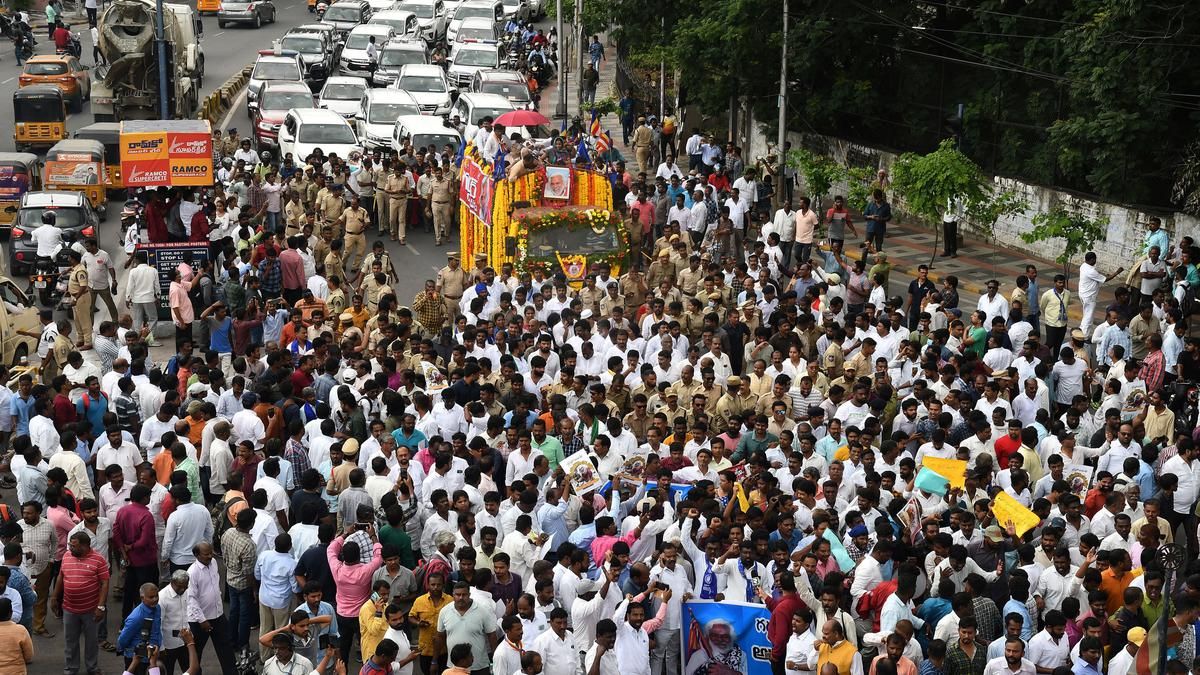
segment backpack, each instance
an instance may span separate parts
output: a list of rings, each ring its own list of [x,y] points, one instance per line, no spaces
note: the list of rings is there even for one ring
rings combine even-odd
[[[235,523],[230,519],[229,514],[230,508],[239,503],[247,501],[242,497],[235,497],[227,501],[220,502],[213,507],[210,512],[213,525],[213,531],[212,544],[215,550],[219,552],[221,537],[223,533],[234,527]]]
[[[83,413],[86,418],[91,404],[91,397],[86,391],[82,396]],[[109,397],[107,393],[100,391],[100,399],[107,401]]]
[[[414,576],[421,590],[428,592],[427,580],[431,573],[440,573],[447,582],[452,571],[447,563],[440,558],[435,558],[431,560],[421,560],[414,572]]]

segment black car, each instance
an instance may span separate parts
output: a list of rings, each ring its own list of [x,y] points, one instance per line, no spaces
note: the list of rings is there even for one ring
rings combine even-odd
[[[10,248],[10,275],[14,277],[28,276],[36,259],[37,247],[31,236],[32,231],[42,224],[42,213],[51,209],[56,215],[56,226],[61,229],[64,247],[83,239],[96,237],[99,223],[98,214],[92,209],[84,193],[71,191],[44,191],[26,193],[22,198],[14,220]]]

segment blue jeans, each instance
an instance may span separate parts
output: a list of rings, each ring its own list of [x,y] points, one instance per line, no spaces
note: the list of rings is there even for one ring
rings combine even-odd
[[[279,229],[279,221],[281,212],[273,212],[267,211],[265,214],[266,219],[264,228],[267,232],[274,233]]]
[[[234,641],[234,650],[240,650],[247,648],[253,618],[257,613],[257,605],[254,601],[252,587],[241,590],[230,587],[228,589],[230,605],[229,607],[230,631]]]

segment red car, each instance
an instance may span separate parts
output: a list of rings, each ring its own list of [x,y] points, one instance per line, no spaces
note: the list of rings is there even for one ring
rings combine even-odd
[[[266,149],[273,150],[278,146],[278,131],[289,109],[316,108],[310,87],[306,83],[288,82],[266,82],[259,98],[259,104],[252,114],[253,134],[259,151]]]

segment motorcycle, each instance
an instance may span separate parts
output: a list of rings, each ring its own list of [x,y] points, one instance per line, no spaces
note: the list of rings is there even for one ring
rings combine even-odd
[[[142,224],[144,206],[136,196],[132,195],[125,201],[120,214],[121,230],[123,234],[131,227],[141,228]]]
[[[77,58],[81,58],[82,48],[80,38],[78,33],[71,33],[71,36],[66,47],[56,47],[56,52],[58,56],[69,55]]]
[[[51,257],[38,257],[35,262],[33,271],[30,278],[31,283],[28,295],[32,298],[35,293],[41,306],[53,308],[57,307],[67,295],[68,278],[70,263],[66,255],[65,248],[61,248]]]

